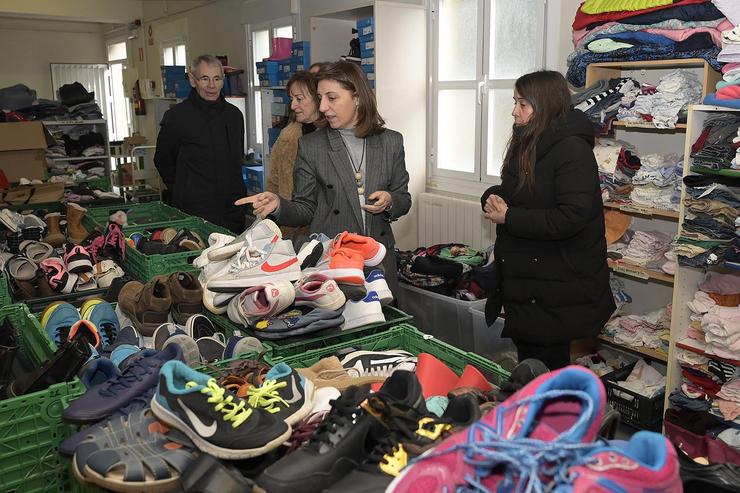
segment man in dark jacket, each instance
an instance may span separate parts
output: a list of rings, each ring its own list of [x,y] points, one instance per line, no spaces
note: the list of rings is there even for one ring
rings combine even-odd
[[[243,232],[245,224],[245,215],[234,202],[245,195],[246,190],[241,176],[244,142],[244,122],[242,114],[238,108],[226,102],[221,93],[224,81],[223,67],[218,59],[210,55],[202,55],[195,59],[190,68],[190,83],[193,89],[187,99],[168,110],[162,119],[154,161],[162,179],[169,191],[172,205],[184,211],[225,227],[236,233]]]

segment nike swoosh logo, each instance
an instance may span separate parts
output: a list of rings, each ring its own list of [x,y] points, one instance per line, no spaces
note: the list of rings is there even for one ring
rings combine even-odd
[[[211,425],[207,426],[202,422],[198,416],[183,403],[181,399],[178,398],[178,402],[180,406],[185,412],[188,418],[198,434],[204,438],[208,438],[214,435],[217,430],[217,422],[214,420]]]
[[[289,404],[292,404],[297,402],[301,399],[302,395],[297,386],[297,379],[294,375],[292,378],[292,391],[293,395],[292,395],[291,399],[285,401]]]
[[[286,268],[291,265],[297,263],[298,259],[295,257],[287,261],[276,265],[270,264],[266,261],[263,263],[261,269],[265,272],[271,273],[279,271]]]

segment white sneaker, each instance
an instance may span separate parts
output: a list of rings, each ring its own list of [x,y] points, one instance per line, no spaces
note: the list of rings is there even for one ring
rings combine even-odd
[[[115,261],[106,259],[99,262],[94,265],[93,272],[95,278],[97,282],[98,287],[103,288],[108,288],[114,279],[125,276],[125,272],[123,270]]]
[[[295,302],[296,306],[302,305],[325,309],[334,311],[339,309],[346,303],[346,298],[343,292],[339,288],[335,281],[319,273],[315,273],[305,277],[295,284]]]
[[[255,243],[262,243],[262,247],[245,245],[232,260],[229,266],[215,275],[208,282],[208,288],[214,292],[229,293],[238,293],[247,288],[281,280],[288,281],[295,281],[301,278],[301,271],[291,240],[279,240],[276,235],[265,243],[262,238]]]
[[[248,288],[231,300],[228,307],[229,318],[236,323],[242,323],[247,326],[261,319],[269,318],[282,312],[294,303],[295,291],[293,285],[288,281],[276,281]]]
[[[343,315],[345,321],[341,328],[343,330],[347,330],[374,323],[384,322],[385,319],[379,297],[374,291],[369,291],[364,299],[357,301],[348,300],[344,306]]]
[[[374,269],[366,278],[365,287],[367,292],[376,291],[382,305],[386,305],[393,301],[393,295],[389,287],[382,271],[378,269]]]
[[[201,252],[201,254],[193,261],[193,265],[202,269],[214,262],[208,257],[209,253],[226,245],[233,241],[235,237],[230,235],[214,232],[209,235],[208,240],[209,246]]]
[[[214,314],[220,315],[227,312],[227,307],[230,301],[235,295],[234,293],[217,293],[207,289],[207,284],[202,284],[203,288],[203,295],[202,299],[204,307]]]
[[[215,248],[208,253],[208,260],[213,261],[226,260],[232,257],[239,252],[245,245],[263,248],[255,242],[261,239],[266,238],[272,239],[273,236],[277,236],[280,240],[282,237],[282,233],[279,228],[273,221],[265,219],[266,220],[257,221],[240,235],[224,245]]]

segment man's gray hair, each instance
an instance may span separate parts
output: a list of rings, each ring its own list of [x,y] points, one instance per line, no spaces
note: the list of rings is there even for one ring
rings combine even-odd
[[[208,54],[204,54],[197,57],[192,61],[190,68],[190,73],[195,74],[197,68],[201,63],[205,63],[209,65],[215,65],[219,67],[220,72],[223,77],[224,71],[223,66],[220,60],[216,57],[212,55]]]

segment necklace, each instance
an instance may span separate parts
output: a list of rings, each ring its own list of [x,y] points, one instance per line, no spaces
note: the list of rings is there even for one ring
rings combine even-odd
[[[354,176],[356,183],[358,195],[364,195],[365,190],[363,186],[363,178],[362,167],[365,160],[366,143],[366,139],[363,137],[363,144],[362,153],[359,165],[355,165],[355,161],[345,141],[344,137],[341,137],[344,146],[354,171]]]

